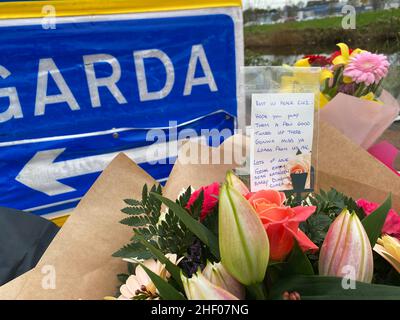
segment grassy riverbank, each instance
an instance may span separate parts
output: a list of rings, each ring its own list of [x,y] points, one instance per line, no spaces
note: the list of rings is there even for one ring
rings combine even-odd
[[[250,26],[245,28],[245,43],[246,49],[255,52],[268,52],[274,54],[282,54],[289,53],[294,54],[308,52],[313,53],[317,52],[332,51],[338,42],[346,42],[351,46],[360,47],[373,51],[377,50],[384,51],[388,53],[393,52],[400,51],[400,9],[390,10],[362,13],[357,15],[357,25],[355,30],[344,30],[341,25],[342,21],[342,17],[332,17],[316,20],[297,22],[292,22],[272,25]]]

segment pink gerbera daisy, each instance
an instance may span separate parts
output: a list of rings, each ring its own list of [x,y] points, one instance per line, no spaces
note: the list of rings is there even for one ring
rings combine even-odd
[[[344,72],[344,75],[351,78],[354,82],[359,83],[364,83],[369,86],[374,83],[378,83],[387,75],[389,66],[390,65],[386,56],[381,54],[375,54],[368,52],[362,52],[353,57]]]

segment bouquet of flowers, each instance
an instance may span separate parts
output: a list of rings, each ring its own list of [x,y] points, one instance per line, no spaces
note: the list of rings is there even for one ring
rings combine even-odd
[[[296,62],[295,67],[309,67],[314,66],[322,68],[321,79],[322,85],[320,107],[322,108],[339,93],[342,93],[363,99],[382,103],[378,98],[382,92],[382,85],[383,79],[387,76],[390,64],[386,56],[381,54],[375,54],[364,50],[358,49],[353,50],[343,43],[338,43],[340,51],[336,51],[329,57],[322,55],[308,55]]]
[[[296,300],[300,299],[361,298],[400,299],[400,216],[391,207],[390,197],[380,206],[362,199],[355,201],[333,189],[319,194],[309,194],[300,199],[274,190],[263,190],[252,194],[241,179],[229,170],[223,183],[216,182],[194,190],[190,187],[182,191],[178,198],[173,201],[163,196],[161,187],[156,185],[150,188],[144,184],[141,199],[124,199],[128,206],[121,211],[128,216],[120,222],[133,228],[132,241],[113,255],[128,262],[128,273],[118,275],[121,283],[117,296],[107,299],[135,300],[152,299],[196,300],[277,299]]]
[[[207,299],[229,297],[252,299],[400,299],[399,257],[400,218],[397,212],[400,206],[396,179],[391,183],[392,175],[360,148],[353,150],[353,144],[326,124],[321,125],[317,187],[318,193],[304,194],[300,197],[271,190],[250,193],[245,184],[229,171],[241,165],[246,156],[247,140],[240,136],[233,136],[217,148],[208,147],[196,142],[186,143],[180,152],[167,184],[162,189],[157,182],[124,154],[118,155],[104,171],[71,215],[33,270],[0,287],[0,299],[87,299],[99,299],[116,294],[111,299]],[[236,159],[233,163],[212,164],[188,163],[184,157],[189,150],[185,148],[198,148],[198,157],[206,151],[210,158],[219,155],[221,159]],[[329,190],[332,186],[337,188],[323,193],[322,188]],[[332,151],[338,148],[344,146],[340,153]],[[390,191],[393,197],[384,201]]]
[[[309,55],[296,62],[295,66],[300,67],[318,66],[322,68],[321,76],[320,111],[320,117],[338,129],[356,143],[365,149],[370,148],[374,143],[393,122],[398,115],[400,108],[398,102],[387,92],[382,88],[382,84],[388,73],[390,63],[385,55],[372,53],[361,49],[352,49],[343,43],[338,43],[340,50],[335,52],[331,56],[317,55]]]

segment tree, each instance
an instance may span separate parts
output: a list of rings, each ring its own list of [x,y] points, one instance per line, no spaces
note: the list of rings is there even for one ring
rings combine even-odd
[[[263,9],[254,8],[249,8],[243,12],[243,15],[244,23],[256,21],[258,20],[269,13],[269,10]]]

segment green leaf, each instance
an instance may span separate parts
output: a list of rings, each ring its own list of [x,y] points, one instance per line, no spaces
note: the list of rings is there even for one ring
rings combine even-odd
[[[377,209],[372,213],[363,219],[362,223],[366,232],[368,236],[372,247],[376,244],[377,240],[380,236],[387,216],[391,208],[392,204],[392,198],[391,193],[384,203]]]
[[[137,227],[141,227],[145,226],[149,224],[149,220],[147,216],[138,216],[132,215],[134,216],[130,216],[121,220],[120,223],[125,225]]]
[[[283,274],[288,275],[314,275],[314,271],[309,259],[303,252],[296,241],[291,253],[285,265],[283,270]]]
[[[216,207],[206,216],[202,222],[202,224],[208,228],[214,235],[218,236],[218,231],[219,233],[218,226],[218,206],[214,206]]]
[[[283,280],[277,282],[275,286],[272,287],[270,297],[273,299],[282,299],[282,294],[286,291],[290,292],[295,291],[299,293],[302,300],[327,300],[331,299],[336,300],[400,300],[400,287],[364,283],[360,282],[355,282],[355,289],[343,289],[342,284],[343,278],[315,276],[304,276],[300,275],[282,279]]]
[[[145,213],[145,211],[142,207],[138,206],[140,207],[127,207],[122,209],[121,212],[122,212],[129,215],[141,215]]]
[[[269,260],[268,267],[277,266],[286,265],[287,262],[283,261],[275,261]]]
[[[147,202],[148,194],[148,188],[146,183],[143,187],[142,192],[142,202],[143,204]]]
[[[129,275],[127,274],[118,274],[117,277],[120,283],[125,284],[127,280],[129,277]]]
[[[192,188],[189,186],[184,193],[181,194],[178,200],[178,201],[181,206],[182,207],[186,207],[190,199],[192,192]]]
[[[189,211],[190,211],[192,217],[197,220],[200,218],[204,200],[204,191],[202,190],[194,202],[191,206]]]
[[[309,217],[306,222],[303,222],[300,227],[312,241],[318,246],[322,245],[329,227],[334,220],[327,215],[319,213],[320,214],[314,214]]]
[[[148,269],[144,264],[140,264],[151,280],[154,284],[156,288],[157,288],[161,298],[165,300],[185,300],[184,296],[171,285],[155,273]]]
[[[165,264],[167,270],[178,284],[182,289],[184,287],[183,286],[180,275],[180,271],[179,267],[174,264],[159,250],[147,241],[141,236],[140,235],[136,235],[136,237],[140,242],[143,245],[163,264]]]
[[[141,202],[139,200],[133,199],[124,199],[124,201],[127,205],[132,206],[137,206],[141,205]]]
[[[112,255],[113,257],[130,258],[139,259],[143,259],[145,260],[153,257],[152,253],[144,246],[140,243],[133,243],[126,245]]]
[[[157,194],[152,194],[161,201],[174,212],[175,215],[177,215],[184,225],[205,244],[209,248],[211,253],[213,254],[215,258],[219,259],[220,255],[219,254],[218,240],[216,236],[202,224],[193,218],[188,214],[186,210],[181,207],[176,203],[168,199]]]
[[[164,254],[171,253],[175,253],[180,257],[186,254],[188,247],[192,244],[194,236],[185,226],[175,214],[170,209],[165,215],[165,221],[160,222],[162,202],[153,195],[154,193],[162,195],[162,190],[161,185],[153,185],[150,189],[144,184],[142,192],[142,198],[140,201],[135,199],[125,199],[125,203],[131,205],[121,210],[129,216],[122,220],[121,223],[132,227],[135,234],[131,239],[131,245],[126,246],[116,253],[117,256],[121,256],[125,258],[139,259],[145,259],[154,257],[149,250],[138,241],[135,237],[138,233]],[[191,194],[190,188],[185,194],[183,201],[188,201]]]

